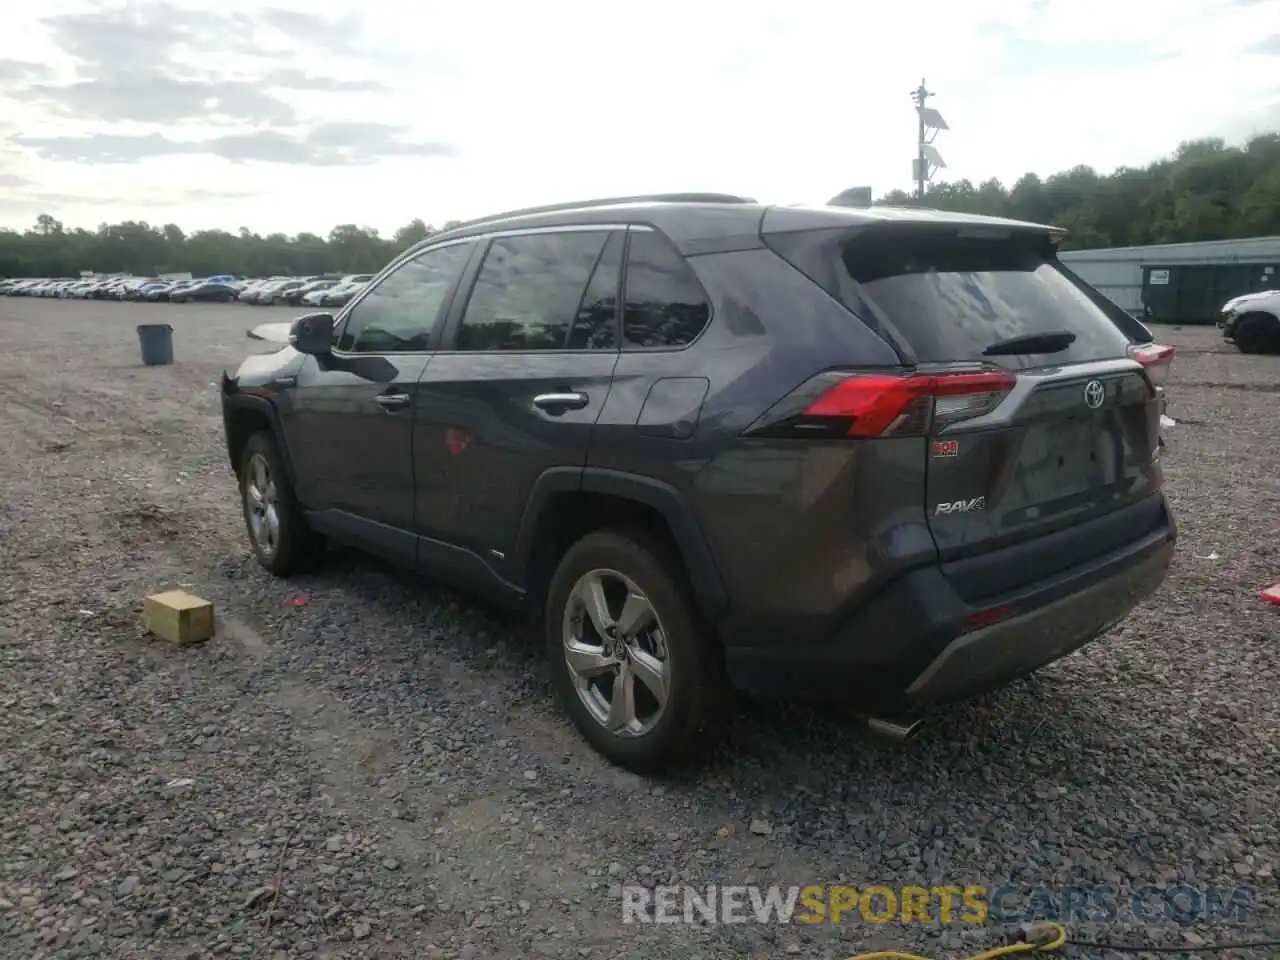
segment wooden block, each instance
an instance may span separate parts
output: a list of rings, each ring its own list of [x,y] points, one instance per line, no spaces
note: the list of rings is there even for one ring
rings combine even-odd
[[[181,590],[173,590],[149,596],[144,603],[144,623],[148,631],[178,646],[185,646],[207,640],[214,635],[214,611],[212,603]]]

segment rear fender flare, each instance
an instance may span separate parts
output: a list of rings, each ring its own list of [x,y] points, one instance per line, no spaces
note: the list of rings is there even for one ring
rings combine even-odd
[[[524,587],[530,584],[539,522],[554,496],[573,491],[611,496],[641,504],[655,510],[667,523],[687,572],[699,610],[710,625],[717,623],[728,608],[727,595],[706,538],[688,501],[673,486],[651,478],[625,472],[598,468],[561,467],[547,470],[536,481],[521,519],[513,558],[512,575]]]

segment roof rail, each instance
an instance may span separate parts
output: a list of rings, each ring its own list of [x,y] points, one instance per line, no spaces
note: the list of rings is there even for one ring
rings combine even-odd
[[[724,204],[746,204],[755,203],[755,199],[726,194],[689,192],[680,193],[637,195],[565,202],[518,209],[485,216],[455,224],[446,232],[515,217],[572,210],[586,207],[646,202]]]

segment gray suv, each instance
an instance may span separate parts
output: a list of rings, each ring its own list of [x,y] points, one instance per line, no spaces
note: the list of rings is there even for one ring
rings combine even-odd
[[[1029,673],[1105,632],[1162,582],[1174,552],[1175,526],[1161,485],[1159,403],[1173,352],[1057,260],[1061,231],[1042,225],[913,209],[770,206],[718,194],[609,199],[502,214],[437,234],[395,259],[340,313],[305,315],[278,331],[279,351],[252,357],[221,383],[226,439],[253,548],[263,566],[280,577],[314,566],[330,537],[536,614],[566,710],[587,740],[613,762],[642,771],[689,759],[716,741],[732,692],[836,696],[884,719],[975,693]]]

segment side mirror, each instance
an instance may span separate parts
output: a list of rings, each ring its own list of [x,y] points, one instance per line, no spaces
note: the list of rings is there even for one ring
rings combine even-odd
[[[328,355],[332,349],[334,325],[334,317],[327,313],[317,313],[302,316],[293,321],[289,339],[291,346],[300,353],[317,356]]]

